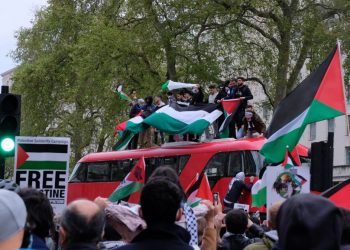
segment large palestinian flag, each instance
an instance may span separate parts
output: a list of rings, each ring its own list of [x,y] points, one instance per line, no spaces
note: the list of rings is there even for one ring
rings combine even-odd
[[[229,100],[224,100],[221,102],[224,111],[225,119],[219,129],[219,133],[221,133],[227,135],[226,137],[228,137],[228,132],[229,126],[241,102],[241,100],[239,99],[227,99]],[[224,137],[226,136],[221,136]]]
[[[16,169],[23,170],[66,170],[68,158],[68,145],[46,144],[18,144],[17,147]]]
[[[140,190],[144,186],[145,182],[145,162],[143,156],[136,164],[129,173],[120,184],[113,192],[108,199],[113,202],[120,200]]]
[[[282,100],[276,109],[270,125],[266,133],[267,141],[262,148],[261,152],[269,163],[277,163],[283,161],[285,153],[286,146],[289,146],[289,151],[294,149],[308,124],[319,121],[333,118],[339,116],[344,115],[346,111],[344,93],[344,87],[341,69],[339,46],[337,46],[329,55],[325,61],[312,73],[304,80],[287,96]]]
[[[193,105],[185,106],[179,105],[176,101],[159,109],[154,113],[144,119],[144,123],[154,127],[168,134],[198,134],[198,135],[202,134],[205,129],[219,117],[223,113],[218,109],[218,105],[214,104]]]

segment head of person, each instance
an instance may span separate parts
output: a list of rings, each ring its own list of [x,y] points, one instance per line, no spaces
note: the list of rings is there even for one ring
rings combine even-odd
[[[238,172],[235,177],[235,179],[239,180],[244,181],[245,177],[245,173],[243,172]]]
[[[145,99],[146,106],[147,105],[152,105],[153,103],[153,97],[151,96],[147,96]]]
[[[0,249],[19,249],[21,246],[24,234],[24,229],[26,222],[27,214],[26,207],[22,199],[15,192],[4,189],[0,189],[0,224],[1,222],[0,231]]]
[[[209,94],[213,95],[213,94],[217,93],[217,88],[215,84],[211,84],[210,86],[209,84]]]
[[[191,100],[192,96],[192,92],[186,90],[185,92],[184,90],[184,95],[183,96],[185,101]]]
[[[245,78],[241,77],[238,77],[237,80],[237,84],[238,86],[242,86],[244,84]]]
[[[343,221],[343,223],[342,240],[341,244],[344,245],[350,245],[350,211],[342,208],[339,210],[341,210]]]
[[[130,93],[130,95],[132,99],[136,99],[137,97],[137,93],[135,89],[132,89]]]
[[[246,112],[253,112],[253,106],[251,104],[247,104],[246,108],[245,109]]]
[[[183,90],[179,92],[176,94],[176,100],[179,101],[183,101],[184,99],[184,91]]]
[[[162,177],[156,177],[149,180],[142,190],[141,194],[140,203],[141,207],[139,211],[140,215],[146,222],[147,226],[158,224],[173,224],[175,221],[180,220],[182,213],[181,203],[183,195],[182,190],[175,184],[171,182],[168,178]]]
[[[269,208],[268,213],[268,226],[270,229],[275,230],[277,226],[277,215],[280,208],[283,203],[283,201],[279,201],[274,203],[273,203],[271,207]]]
[[[138,99],[137,102],[138,105],[141,106],[145,105],[145,100],[143,99]]]
[[[87,200],[76,200],[69,204],[67,208],[63,212],[61,217],[59,233],[60,243],[63,246],[65,246],[76,243],[85,243],[96,244],[102,239],[104,226],[105,226],[105,214],[97,204],[91,201]]]
[[[226,228],[228,232],[235,234],[242,234],[246,231],[248,223],[248,218],[247,214],[244,210],[238,209],[232,209],[226,214],[225,219]]]
[[[237,79],[235,78],[231,78],[228,84],[228,87],[231,88],[237,86]]]
[[[38,190],[30,188],[25,188],[27,189],[23,189],[19,192],[19,196],[23,199],[27,210],[28,217],[27,215],[27,223],[26,227],[28,231],[43,239],[50,235],[50,230],[54,229],[54,224],[53,219],[54,215],[52,207],[48,199],[45,194],[44,194]]]
[[[157,105],[161,103],[162,101],[162,100],[161,96],[158,95],[154,97],[154,103]]]
[[[167,93],[168,98],[169,97],[173,96],[173,92],[169,91]]]
[[[340,210],[330,201],[323,197],[310,194],[299,194],[293,196],[285,201],[280,208],[277,217],[277,228],[279,240],[279,247],[286,250],[293,249],[316,249],[320,250],[333,249],[340,249],[340,245],[342,233],[342,218]]]

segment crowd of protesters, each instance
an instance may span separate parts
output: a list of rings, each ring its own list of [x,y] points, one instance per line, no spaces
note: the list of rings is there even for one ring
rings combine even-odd
[[[99,197],[94,201],[84,200],[77,200],[69,204],[60,215],[55,215],[51,206],[45,195],[38,190],[30,189],[19,189],[13,182],[0,180],[0,249],[42,249],[51,250],[60,249],[64,250],[73,249],[114,249],[129,250],[148,249],[152,250],[163,249],[243,250],[278,249],[282,250],[297,249],[310,249],[325,250],[350,249],[350,212],[339,208],[326,198],[310,194],[300,194],[293,196],[285,201],[273,204],[268,211],[268,220],[262,221],[258,218],[240,209],[223,209],[220,202],[214,203],[204,200],[201,205],[192,208],[187,205],[185,195],[174,170],[166,166],[162,166],[155,170],[150,177],[142,190],[139,204],[119,203],[111,203],[107,199]]]
[[[243,77],[233,78],[222,83],[218,86],[214,84],[208,85],[208,94],[199,84],[189,89],[180,89],[167,92],[167,99],[165,104],[162,99],[161,95],[153,97],[148,95],[145,99],[137,98],[137,94],[135,88],[129,93],[131,98],[129,119],[139,115],[143,112],[149,114],[156,111],[167,104],[176,102],[180,105],[199,105],[207,103],[220,104],[223,100],[240,99],[241,102],[234,114],[232,119],[228,127],[229,132],[227,137],[238,139],[244,137],[256,137],[262,135],[266,132],[266,128],[265,124],[258,114],[254,111],[253,106],[247,102],[253,99],[253,96]],[[162,144],[166,142],[183,141],[198,141],[200,135],[170,135],[166,137],[164,133],[154,128],[149,128],[134,137],[132,141],[129,145],[129,149],[144,148]],[[220,118],[209,127],[210,133],[206,131],[204,136],[208,139],[219,138],[219,129],[225,118],[223,114]]]

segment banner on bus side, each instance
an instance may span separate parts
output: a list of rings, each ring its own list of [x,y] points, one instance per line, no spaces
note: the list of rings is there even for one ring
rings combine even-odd
[[[67,203],[67,184],[69,172],[70,144],[70,138],[60,137],[16,137],[16,148],[14,166],[14,174],[16,183],[22,188],[31,187],[39,190],[45,194],[50,201],[55,213],[57,214],[61,213]]]

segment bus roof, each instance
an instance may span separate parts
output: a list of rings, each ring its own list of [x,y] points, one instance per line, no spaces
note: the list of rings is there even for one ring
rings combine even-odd
[[[156,156],[161,157],[161,156],[184,155],[191,153],[223,152],[228,151],[251,150],[260,150],[262,146],[265,142],[267,138],[261,137],[255,138],[245,138],[237,140],[232,138],[220,139],[216,139],[211,141],[194,143],[193,142],[173,143],[168,143],[160,147],[156,147],[144,149],[129,150],[117,151],[94,153],[88,154],[78,161],[80,162],[87,162],[108,161],[125,159],[147,157],[145,158]],[[302,156],[308,156],[308,148],[299,144],[298,147],[298,153]]]

